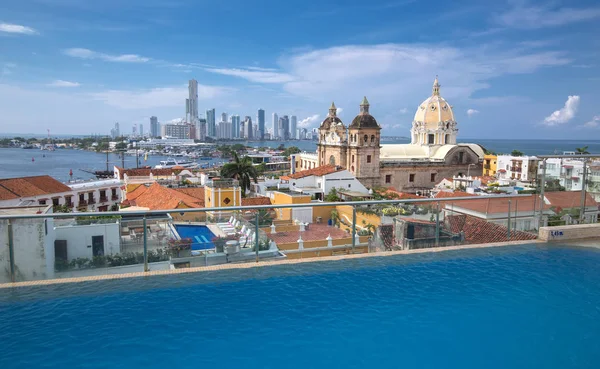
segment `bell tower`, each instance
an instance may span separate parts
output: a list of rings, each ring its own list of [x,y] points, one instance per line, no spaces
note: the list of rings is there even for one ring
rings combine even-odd
[[[347,138],[346,127],[337,115],[337,109],[334,103],[332,102],[328,115],[322,123],[319,129],[319,136],[317,153],[319,166],[328,165],[334,165],[344,167],[347,165],[346,159],[347,157]]]
[[[347,169],[356,176],[359,181],[367,187],[371,188],[379,185],[380,181],[380,134],[381,128],[375,119],[369,112],[370,104],[365,96],[360,105],[360,109],[359,113],[354,119],[348,129],[348,150]]]

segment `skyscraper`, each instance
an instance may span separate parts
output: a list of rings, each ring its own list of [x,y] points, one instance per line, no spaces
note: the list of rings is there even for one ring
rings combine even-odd
[[[284,125],[285,127],[284,117],[280,117],[282,118],[279,118],[278,126],[277,137],[279,139],[283,139],[285,136],[285,132]]]
[[[206,111],[207,131],[207,135],[210,137],[216,137],[216,128],[215,123],[216,125],[215,118],[215,110],[214,108]]]
[[[221,122],[227,122],[228,120],[228,114],[225,112],[224,111],[221,115]]]
[[[202,141],[206,141],[207,132],[207,128],[206,119],[202,118],[199,118],[197,123],[196,126],[196,138]]]
[[[194,79],[191,80],[189,80],[188,88],[189,96],[188,98],[189,102],[188,104],[186,100],[186,105],[188,105],[188,111],[189,115],[188,119],[186,119],[188,123],[196,124],[199,117],[198,110],[198,82]]]
[[[290,124],[289,117],[286,115],[279,119],[283,119],[283,135],[284,136],[280,137],[286,141],[290,139]]]
[[[244,139],[245,137],[248,141],[249,140],[253,139],[253,127],[252,123],[251,118],[250,116],[246,116],[244,122]]]
[[[150,137],[157,137],[161,134],[160,133],[158,125],[158,120],[156,116],[151,116],[150,119]]]
[[[144,136],[144,133],[143,124],[140,124],[139,129],[139,136],[142,137]]]
[[[264,139],[265,129],[265,112],[263,109],[259,109],[258,112],[258,138],[262,140]]]
[[[232,138],[240,138],[240,116],[238,115],[231,115],[230,118],[232,125]]]
[[[298,139],[297,126],[297,117],[293,115],[290,118],[290,139]]]
[[[270,137],[274,140],[278,138],[279,134],[279,119],[277,113],[272,113],[272,137]]]
[[[111,134],[112,138],[116,138],[120,136],[120,131],[119,124],[120,123],[116,122],[113,129],[111,129]]]

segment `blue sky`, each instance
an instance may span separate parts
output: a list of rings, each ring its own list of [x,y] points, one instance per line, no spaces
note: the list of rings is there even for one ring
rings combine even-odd
[[[434,75],[439,75],[442,95],[453,105],[462,138],[547,138],[598,139],[600,131],[600,108],[598,92],[600,72],[600,5],[593,1],[508,2],[387,0],[377,1],[272,1],[114,0],[92,1],[62,0],[24,0],[0,4],[0,131],[67,134],[107,133],[117,120],[127,132],[135,122],[149,128],[149,116],[156,115],[162,123],[184,116],[188,80],[195,77],[200,83],[199,108],[255,117],[258,107],[266,110],[268,125],[272,112],[297,116],[305,127],[316,127],[326,114],[332,99],[340,109],[339,115],[347,123],[357,114],[363,94],[369,98],[372,113],[384,128],[383,135],[407,135],[418,104],[430,95]]]

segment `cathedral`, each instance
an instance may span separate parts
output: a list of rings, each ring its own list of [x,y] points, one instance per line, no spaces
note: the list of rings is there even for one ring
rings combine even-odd
[[[400,191],[425,194],[443,178],[464,175],[478,176],[482,174],[482,166],[484,151],[480,145],[457,143],[458,130],[451,105],[440,94],[440,85],[436,76],[432,90],[432,95],[422,102],[417,109],[412,123],[410,144],[380,144],[381,127],[369,111],[370,105],[366,97],[361,101],[359,113],[347,127],[336,114],[337,109],[333,103],[329,109],[329,113],[320,126],[317,154],[316,159],[313,155],[301,156],[296,164],[300,170],[330,164],[342,167],[350,171],[366,186],[370,188],[381,186],[393,187]]]

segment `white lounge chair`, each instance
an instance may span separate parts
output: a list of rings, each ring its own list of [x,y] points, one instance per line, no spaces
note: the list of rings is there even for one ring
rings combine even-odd
[[[234,216],[231,216],[229,220],[230,221],[218,223],[216,224],[220,227],[223,226],[227,226],[231,225],[234,221],[235,220]]]

